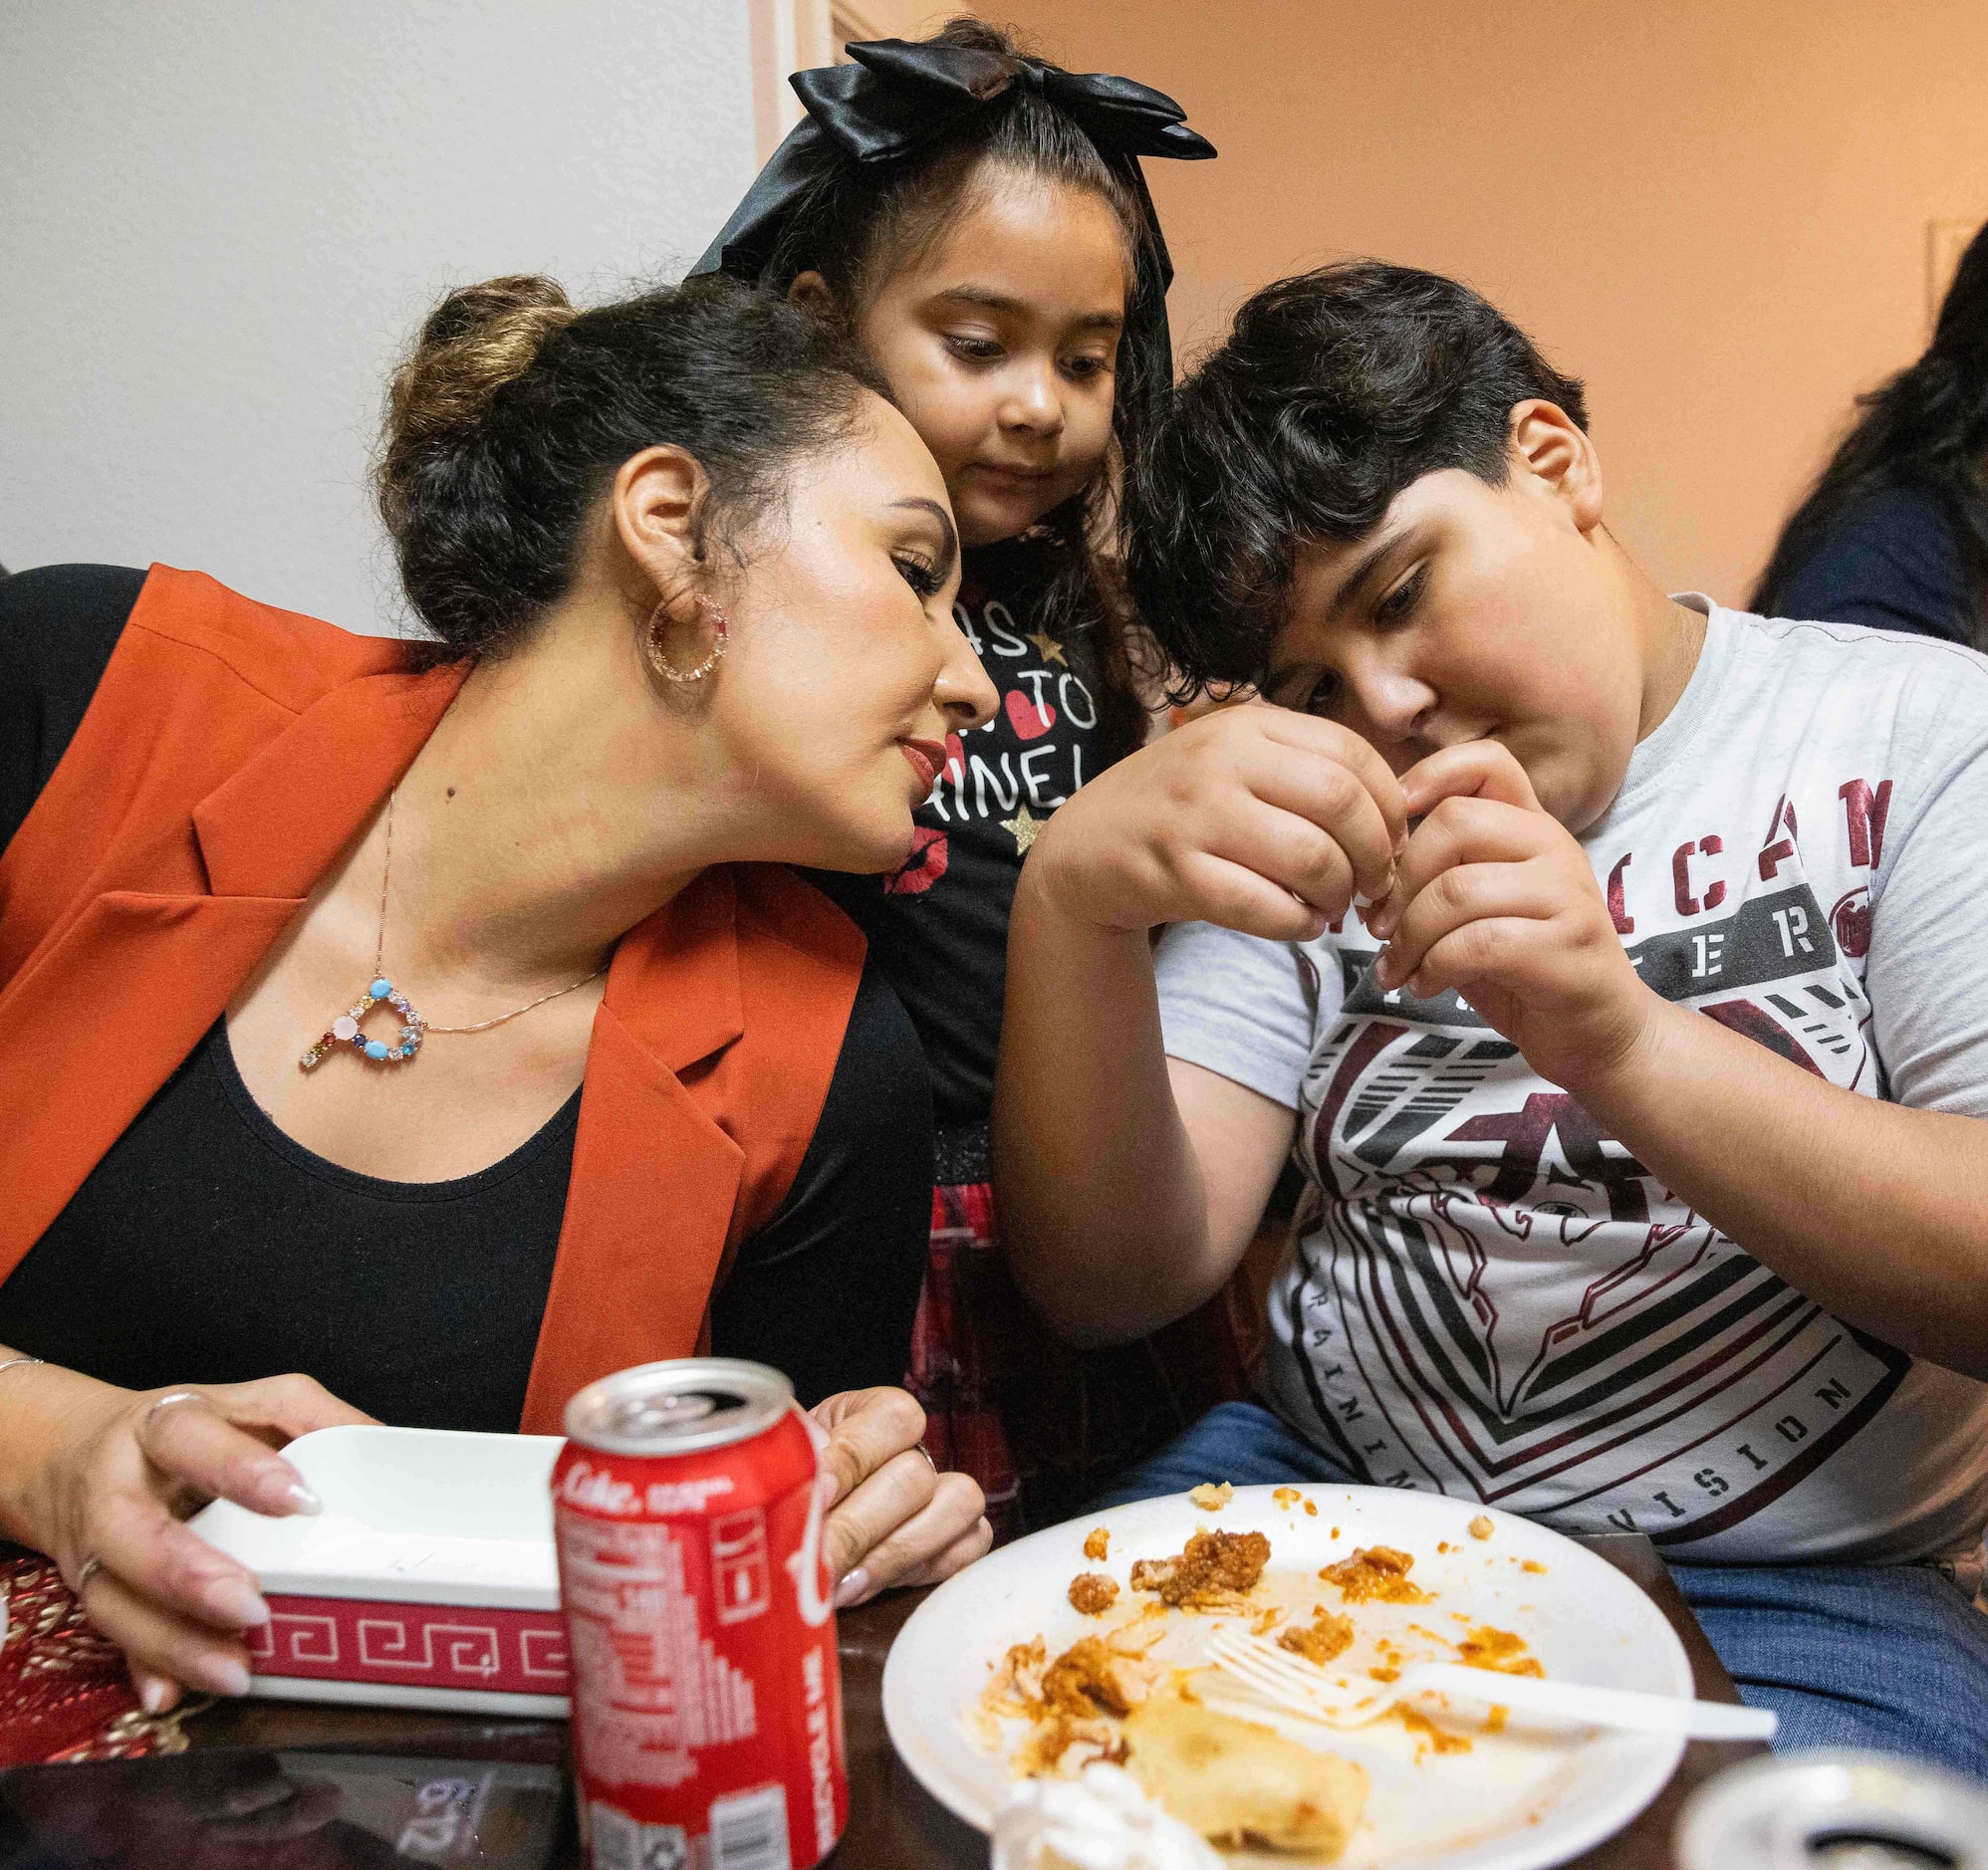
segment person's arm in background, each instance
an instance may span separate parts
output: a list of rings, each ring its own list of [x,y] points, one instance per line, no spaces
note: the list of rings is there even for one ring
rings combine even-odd
[[[77,565],[46,567],[14,574],[0,584],[0,849],[12,839],[74,736],[147,576],[128,568]]]
[[[1869,499],[1849,511],[1806,563],[1798,567],[1771,603],[1775,614],[1788,618],[1843,622],[1971,643],[1961,566],[1945,519],[1927,495],[1900,488]]]
[[[1061,1331],[1082,1342],[1132,1338],[1190,1310],[1219,1287],[1246,1249],[1293,1139],[1293,1110],[1218,1073],[1164,1055],[1148,931],[1161,923],[1206,921],[1274,941],[1312,940],[1355,899],[1385,896],[1405,827],[1397,782],[1365,741],[1331,724],[1281,708],[1227,709],[1178,729],[1101,775],[1064,806],[1037,839],[1019,885],[1009,939],[1007,1002],[993,1113],[994,1176],[1007,1257],[1024,1291]]]

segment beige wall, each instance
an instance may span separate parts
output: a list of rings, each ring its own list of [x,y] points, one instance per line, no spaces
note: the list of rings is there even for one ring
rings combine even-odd
[[[1223,153],[1216,163],[1146,165],[1176,260],[1175,329],[1183,352],[1218,336],[1236,302],[1265,280],[1338,256],[1369,254],[1461,275],[1519,319],[1562,366],[1587,376],[1616,531],[1662,583],[1742,599],[1783,518],[1845,420],[1851,397],[1914,355],[1926,333],[1928,223],[1988,214],[1988,5],[1982,0],[1019,0],[983,10],[1020,26],[1062,65],[1133,75],[1175,96]]]

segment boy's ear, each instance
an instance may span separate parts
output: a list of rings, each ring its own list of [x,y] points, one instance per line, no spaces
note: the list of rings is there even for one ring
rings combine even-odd
[[[1542,398],[1530,398],[1513,405],[1509,430],[1513,470],[1527,472],[1542,490],[1564,505],[1580,532],[1587,534],[1602,524],[1604,504],[1601,462],[1590,437],[1559,405]]]
[[[811,269],[798,275],[790,285],[788,296],[790,301],[826,327],[833,328],[838,324],[838,307],[835,296],[821,273]]]

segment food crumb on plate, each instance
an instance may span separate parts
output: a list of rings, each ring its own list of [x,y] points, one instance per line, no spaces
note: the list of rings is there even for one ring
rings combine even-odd
[[[1548,1571],[1548,1567],[1545,1563],[1532,1559],[1522,1561],[1522,1569],[1530,1573],[1543,1574]]]
[[[1525,1639],[1513,1632],[1480,1625],[1458,1645],[1459,1659],[1467,1666],[1518,1676],[1544,1677],[1544,1670],[1537,1660],[1526,1654],[1527,1646]]]
[[[1206,1512],[1218,1512],[1228,1504],[1233,1497],[1233,1485],[1227,1482],[1217,1483],[1205,1483],[1191,1490],[1188,1499],[1199,1509]]]
[[[1418,1761],[1431,1752],[1439,1755],[1468,1753],[1473,1749],[1468,1737],[1447,1732],[1420,1713],[1404,1706],[1398,1705],[1391,1711],[1417,1740],[1416,1756]]]
[[[1494,1521],[1487,1516],[1479,1515],[1472,1519],[1467,1529],[1472,1537],[1481,1541],[1490,1539],[1495,1529]]]
[[[1117,1600],[1119,1588],[1117,1580],[1106,1573],[1082,1573],[1073,1578],[1068,1588],[1068,1596],[1071,1606],[1086,1616],[1102,1616]]]
[[[1109,1527],[1099,1526],[1090,1531],[1085,1540],[1083,1548],[1085,1558],[1100,1562],[1108,1557],[1110,1536]]]
[[[1287,1511],[1304,1499],[1301,1493],[1296,1487],[1283,1486],[1276,1489],[1273,1495],[1274,1504],[1279,1508]]]
[[[1393,1602],[1412,1603],[1428,1601],[1428,1594],[1407,1579],[1414,1562],[1412,1555],[1388,1546],[1359,1547],[1347,1558],[1319,1569],[1319,1578],[1338,1586],[1347,1602],[1361,1602],[1372,1599]]]
[[[1307,1515],[1313,1517],[1317,1517],[1318,1511],[1316,1504],[1308,1499],[1304,1503],[1304,1508]]]
[[[1280,1648],[1298,1655],[1322,1667],[1336,1659],[1354,1644],[1356,1634],[1352,1619],[1315,1604],[1311,1625],[1294,1625],[1284,1630],[1277,1639]]]
[[[1179,1554],[1156,1560],[1138,1559],[1131,1565],[1130,1584],[1134,1592],[1155,1592],[1166,1606],[1205,1607],[1224,1603],[1253,1589],[1270,1557],[1270,1542],[1262,1532],[1236,1533],[1200,1530],[1192,1534]]]

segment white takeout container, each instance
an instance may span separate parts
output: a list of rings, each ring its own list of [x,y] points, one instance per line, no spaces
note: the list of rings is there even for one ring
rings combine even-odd
[[[271,1623],[250,1634],[253,1696],[518,1715],[567,1715],[568,1666],[552,1528],[550,1476],[563,1439],[358,1425],[323,1429],[292,1441],[283,1452],[324,1504],[322,1515],[268,1518],[216,1500],[190,1521],[193,1530],[255,1572],[272,1613]]]

